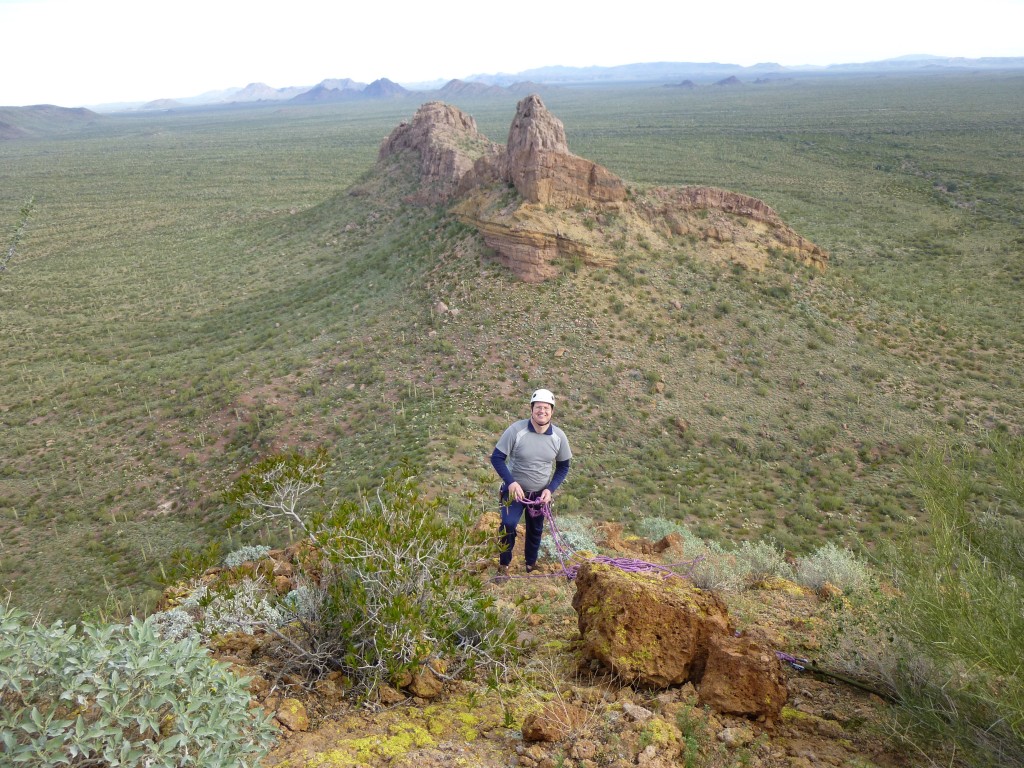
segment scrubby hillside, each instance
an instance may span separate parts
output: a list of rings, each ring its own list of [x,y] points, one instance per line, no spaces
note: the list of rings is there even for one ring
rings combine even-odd
[[[849,109],[849,135],[838,133],[816,97],[803,103],[799,125],[764,124],[763,111],[725,103],[684,105],[703,122],[680,140],[680,95],[647,95],[636,103],[640,129],[578,96],[565,114],[593,116],[571,127],[622,176],[620,206],[526,198],[492,166],[472,169],[489,185],[466,211],[424,194],[422,168],[398,153],[375,162],[379,139],[408,116],[395,107],[360,107],[343,129],[319,112],[293,124],[271,115],[155,118],[116,125],[113,133],[64,144],[62,189],[47,188],[0,286],[7,355],[0,408],[10,447],[3,458],[2,570],[15,602],[54,617],[150,611],[165,582],[199,571],[242,543],[288,544],[297,530],[229,529],[223,492],[246,466],[286,449],[328,451],[327,487],[341,499],[356,499],[399,463],[414,469],[428,496],[446,495],[485,514],[492,511],[496,483],[486,459],[501,429],[524,413],[526,393],[541,385],[557,392],[556,420],[574,443],[573,472],[557,499],[556,513],[588,524],[620,523],[628,536],[652,518],[680,525],[729,553],[745,541],[774,539],[794,563],[826,544],[849,546],[869,558],[895,537],[924,537],[930,518],[911,473],[918,449],[960,443],[992,455],[988,435],[1017,434],[1021,427],[1019,293],[1019,179],[996,162],[1019,115],[996,82],[987,96],[991,118],[927,109],[942,89],[882,94],[922,108],[902,120],[905,138],[884,138],[892,120]],[[686,691],[657,698],[575,682],[562,668],[537,697],[585,703],[596,733],[577,754],[527,753],[519,761],[621,759],[606,750],[618,738],[629,761],[664,736],[623,722],[625,708],[604,705],[620,696],[674,724],[667,736],[685,758],[691,737],[710,756],[735,735],[720,760],[794,765],[824,754],[835,760],[910,761],[867,744],[879,702],[799,681],[782,747],[695,711]],[[767,627],[775,647],[811,652],[850,627],[843,603],[758,591],[731,600],[741,625]],[[538,665],[571,666],[572,618],[549,582],[525,582],[497,595],[536,635]],[[666,195],[685,164],[699,189],[730,189],[738,202],[769,186],[782,228],[723,206],[699,206],[674,219],[634,215],[686,199]],[[486,226],[516,224],[554,236],[542,282],[523,282],[505,242]],[[12,148],[3,209],[14,211],[51,177],[48,156]],[[499,762],[517,745],[503,718],[484,727]],[[954,128],[972,137],[971,154],[950,155],[932,138]],[[792,233],[832,255],[827,267],[788,251]],[[464,748],[427,724],[428,733],[449,760]],[[980,509],[997,496],[986,480],[966,495]],[[515,110],[479,107],[491,124],[507,125]],[[619,145],[634,134],[650,138],[643,154]],[[572,165],[602,180],[601,190],[620,189],[586,162]],[[972,536],[984,541],[1016,539],[994,536],[988,517]],[[421,732],[398,723],[392,734],[405,743]],[[799,744],[812,730],[830,746]],[[469,688],[467,708],[491,694]],[[721,108],[738,110],[723,130]],[[495,159],[482,139],[472,150]],[[761,154],[738,153],[754,141]]]
[[[881,258],[874,273],[850,255],[856,209],[831,217],[823,206],[801,230],[807,238],[820,231],[847,262],[821,272],[763,246],[757,264],[731,259],[738,243],[714,240],[697,210],[686,230],[656,238],[615,210],[531,207],[532,220],[594,240],[604,263],[559,254],[552,280],[526,285],[504,266],[481,234],[442,207],[422,206],[418,165],[383,162],[355,180],[356,171],[373,164],[380,135],[398,123],[397,107],[341,127],[334,163],[295,170],[284,152],[271,168],[247,166],[249,131],[244,122],[125,124],[125,134],[74,145],[80,163],[65,174],[69,193],[40,202],[20,256],[2,284],[10,364],[4,367],[5,419],[14,448],[5,456],[5,574],[18,602],[71,616],[101,601],[108,585],[122,602],[152,605],[156,579],[176,548],[196,548],[224,536],[221,493],[235,474],[257,458],[285,447],[330,447],[341,492],[370,487],[397,461],[411,461],[438,489],[490,498],[494,479],[485,458],[506,422],[522,413],[524,395],[539,385],[559,395],[558,420],[572,436],[578,459],[559,502],[563,510],[629,522],[652,513],[684,521],[705,537],[728,542],[770,535],[796,553],[824,538],[870,548],[914,519],[920,510],[901,465],[917,444],[1020,424],[1018,330],[1000,324],[1012,309],[1013,274],[991,267],[955,287],[972,295],[991,282],[989,306],[960,300],[943,321],[940,277],[912,250],[897,271]],[[918,159],[893,197],[915,217],[957,215],[974,224],[972,243],[996,243],[1012,202],[998,196],[971,215],[935,192]],[[32,156],[20,159],[11,194],[48,178]],[[287,129],[316,142],[334,123],[313,117]],[[852,159],[842,188],[876,197]],[[237,159],[233,170],[184,160],[192,152]],[[817,147],[799,146],[796,157],[814,185]],[[757,220],[712,211],[738,233],[762,226]],[[998,251],[978,247],[977,258],[1013,270]],[[67,568],[49,568],[39,553],[56,546]],[[106,162],[129,140],[134,164]],[[92,181],[103,167],[113,180],[101,196]],[[877,240],[878,210],[864,205]],[[653,188],[629,184],[640,203]],[[609,115],[591,117],[601,131]]]

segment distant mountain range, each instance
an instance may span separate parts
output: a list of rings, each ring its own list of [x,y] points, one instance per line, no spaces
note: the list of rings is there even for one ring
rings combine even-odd
[[[206,92],[196,96],[170,99],[164,98],[148,102],[114,103],[93,106],[99,112],[176,109],[190,107],[268,102],[287,102],[305,104],[373,99],[394,99],[414,95],[421,98],[425,92],[440,99],[450,94],[469,95],[527,90],[531,87],[643,83],[695,87],[727,80],[731,83],[762,82],[785,77],[876,72],[883,73],[1024,69],[1024,57],[963,58],[916,54],[879,61],[847,64],[786,66],[775,63],[762,63],[746,66],[725,63],[673,62],[637,63],[606,67],[547,66],[517,73],[477,74],[458,80],[398,84],[384,77],[366,85],[348,78],[326,79],[315,85],[275,88],[263,83],[251,83],[245,86]]]
[[[243,88],[207,93],[194,97],[178,99],[162,99],[139,105],[101,105],[97,110],[110,111],[112,106],[122,110],[168,110],[178,108],[269,102],[296,104],[311,104],[379,99],[400,99],[412,95],[421,97],[425,94],[441,99],[453,96],[475,96],[513,92],[524,92],[541,87],[541,83],[518,80],[507,85],[499,85],[476,81],[452,80],[444,84],[419,84],[419,88],[406,88],[384,77],[366,85],[347,78],[325,80],[313,87],[292,87],[276,89],[262,83],[251,83]]]

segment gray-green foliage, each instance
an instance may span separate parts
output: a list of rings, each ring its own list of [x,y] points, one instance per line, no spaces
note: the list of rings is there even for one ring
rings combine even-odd
[[[796,582],[804,586],[817,590],[828,583],[846,592],[854,592],[862,590],[870,584],[870,576],[868,568],[848,548],[840,548],[830,541],[807,556],[800,559],[796,568]]]
[[[276,595],[269,594],[265,583],[251,578],[244,578],[237,582],[223,584],[214,589],[199,583],[175,608],[155,614],[152,619],[157,632],[166,639],[177,639],[192,637],[207,640],[219,634],[238,632],[251,635],[258,631],[280,626],[292,612],[289,606],[277,607]]]
[[[785,560],[782,550],[772,541],[743,542],[729,551],[716,542],[707,542],[692,569],[692,578],[695,584],[701,588],[723,590],[739,590],[773,577],[792,578],[793,570]]]
[[[253,579],[245,578],[235,584],[225,585],[213,590],[201,584],[182,602],[181,607],[193,615],[197,631],[205,638],[230,632],[253,634],[256,629],[279,626],[286,619],[268,592],[264,583]]]
[[[588,552],[595,555],[598,551],[598,547],[593,537],[594,521],[584,516],[576,515],[557,516],[557,527],[562,543],[569,551],[566,555],[576,552]],[[555,561],[559,561],[559,555],[552,537],[546,532],[539,551],[541,556]]]
[[[246,562],[254,562],[265,558],[271,550],[270,546],[262,545],[247,545],[231,552],[224,558],[223,567],[230,569],[235,568]]]
[[[754,583],[763,581],[770,578],[793,578],[793,569],[785,559],[783,550],[772,540],[746,541],[742,542],[736,551],[736,557],[745,564],[747,578]]]
[[[724,591],[737,590],[743,587],[747,574],[742,562],[738,561],[734,554],[728,551],[715,541],[706,544],[703,550],[694,553],[695,561],[688,576],[698,588]]]
[[[190,766],[225,768],[255,765],[273,742],[273,729],[264,717],[249,709],[250,698],[246,681],[233,675],[228,665],[211,660],[194,639],[174,640],[161,639],[151,621],[134,620],[130,625],[65,625],[59,621],[47,626],[31,621],[25,612],[0,604],[0,739],[5,766],[98,765],[146,768]]]
[[[703,589],[736,590],[771,577],[792,578],[792,570],[784,558],[783,552],[774,541],[741,542],[738,547],[730,550],[715,542],[707,542],[694,535],[684,524],[658,517],[643,518],[634,526],[638,534],[655,541],[671,534],[679,534],[682,538],[683,552],[694,561],[688,573],[695,585]]]

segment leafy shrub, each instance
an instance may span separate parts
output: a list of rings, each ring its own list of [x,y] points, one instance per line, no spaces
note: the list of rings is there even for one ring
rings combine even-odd
[[[420,494],[417,483],[408,472],[398,471],[382,483],[375,493],[301,511],[294,495],[282,505],[283,495],[272,479],[262,489],[248,482],[250,522],[264,514],[294,519],[298,515],[312,542],[313,552],[299,568],[300,589],[277,604],[287,626],[277,633],[288,639],[283,645],[287,668],[311,678],[339,669],[353,682],[353,691],[368,697],[384,682],[396,682],[427,667],[446,668],[449,675],[476,668],[500,669],[514,649],[514,633],[470,565],[496,556],[497,540],[488,532],[476,530],[474,510],[458,506],[443,497],[428,499]],[[288,483],[294,472],[280,472]],[[269,501],[261,505],[259,493],[265,493]]]
[[[798,562],[796,570],[796,580],[800,585],[816,590],[828,583],[846,592],[854,592],[862,590],[870,584],[870,576],[867,567],[848,549],[841,549],[833,543],[829,542]]]
[[[737,561],[742,563],[748,580],[754,583],[761,582],[770,578],[793,578],[793,569],[785,559],[783,550],[772,540],[751,542],[745,541],[741,543],[735,554]]]
[[[224,558],[223,567],[230,569],[235,568],[247,562],[256,562],[266,557],[271,550],[270,546],[262,545],[247,545],[231,552]]]
[[[194,639],[174,640],[160,638],[152,621],[133,620],[130,625],[64,625],[58,621],[48,627],[28,622],[28,614],[0,604],[0,739],[6,765],[96,765],[156,768],[186,766],[221,767],[254,766],[272,744],[274,731],[268,720],[250,710],[247,681],[233,676],[228,665],[212,661]]]

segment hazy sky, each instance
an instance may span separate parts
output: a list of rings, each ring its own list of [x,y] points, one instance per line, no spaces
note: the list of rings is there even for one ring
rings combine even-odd
[[[53,104],[75,106],[189,96],[258,81],[276,87],[316,84],[324,79],[349,77],[367,83],[384,76],[401,84],[464,77],[479,73],[516,72],[544,65],[590,66],[662,61],[724,62],[746,65],[769,61],[787,65],[862,62],[918,53],[967,57],[1024,55],[1024,0],[861,0],[831,3],[824,0],[731,0],[717,3],[704,0],[634,0],[602,10],[594,0],[491,2],[476,0],[409,0],[405,3],[233,0],[0,0],[0,105]]]

